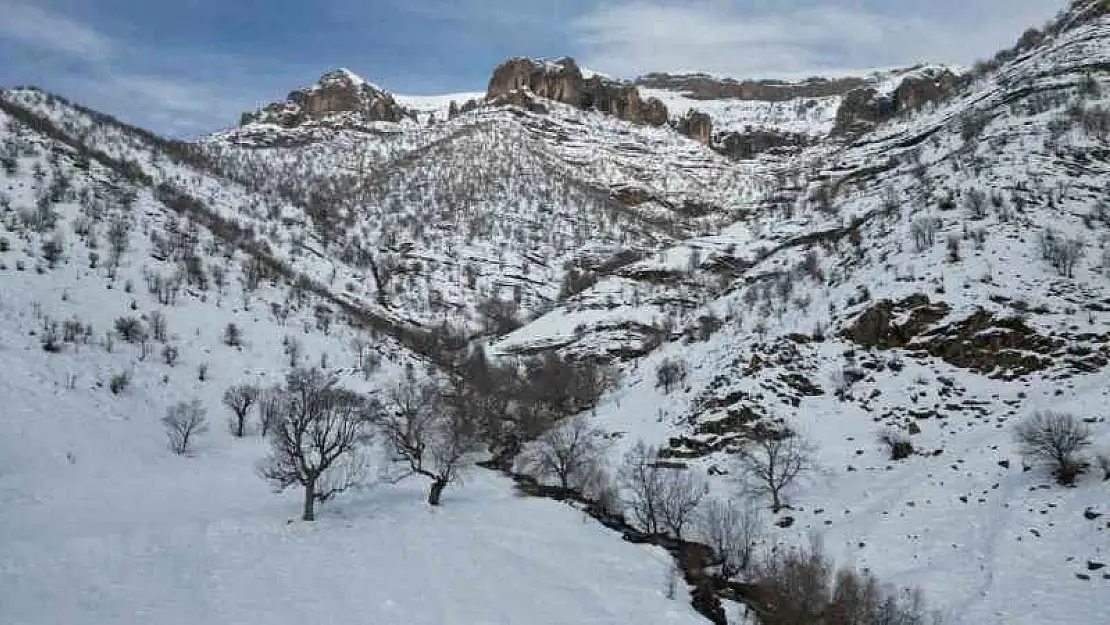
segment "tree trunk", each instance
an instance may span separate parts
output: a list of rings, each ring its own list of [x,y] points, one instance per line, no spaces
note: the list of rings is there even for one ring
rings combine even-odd
[[[314,509],[315,499],[315,482],[314,480],[304,484],[304,507],[302,520],[307,521],[314,521],[315,519]]]
[[[433,506],[438,506],[440,503],[440,499],[443,491],[447,485],[447,482],[443,480],[434,480],[429,491],[428,503]]]

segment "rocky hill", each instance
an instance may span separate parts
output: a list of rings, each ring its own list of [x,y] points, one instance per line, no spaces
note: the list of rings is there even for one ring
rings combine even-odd
[[[1096,456],[1110,449],[1105,407],[1110,387],[1110,5],[1104,0],[1077,0],[1048,26],[1023,33],[1014,46],[968,70],[929,66],[796,82],[653,74],[622,81],[584,69],[572,60],[510,59],[493,70],[486,92],[438,97],[399,96],[341,69],[197,143],[171,142],[32,87],[0,91],[0,349],[18,356],[25,376],[3,388],[61,402],[73,437],[4,417],[0,424],[37,436],[26,452],[4,445],[0,479],[46,470],[52,490],[69,480],[66,446],[106,458],[81,440],[118,440],[123,425],[82,421],[76,405],[91,401],[100,416],[162,411],[167,400],[196,395],[218,407],[220,390],[239,379],[272,380],[296,362],[340,369],[347,385],[374,394],[392,380],[457,368],[460,356],[479,346],[493,368],[543,373],[533,355],[605,367],[605,391],[583,415],[605,432],[610,469],[640,440],[658,447],[665,462],[708,479],[712,496],[726,499],[751,490],[737,466],[740,452],[786,431],[802,435],[813,448],[804,473],[781,494],[789,505],[767,513],[760,549],[820,538],[836,562],[870,570],[892,584],[920,587],[949,624],[1097,623],[1107,609],[1108,489]],[[1071,488],[1058,487],[1048,469],[1028,462],[1014,438],[1015,424],[1040,411],[1071,413],[1090,431],[1090,449]],[[131,316],[145,327],[169,322],[161,338],[123,339],[116,321]],[[217,467],[240,474],[255,456],[217,444]],[[521,523],[495,482],[479,482],[482,500]],[[35,521],[5,526],[20,536],[19,562],[31,562]],[[745,589],[723,584],[697,599],[702,614]],[[128,471],[154,461],[161,480],[182,479],[167,463],[127,450]],[[34,511],[33,478],[0,489]],[[639,588],[650,557],[621,552],[611,562],[629,562]],[[183,529],[155,546],[168,549],[190,544],[196,531]],[[124,373],[133,394],[103,391]],[[106,494],[115,474],[84,487]],[[51,499],[58,518],[76,512]],[[245,512],[229,495],[218,507]],[[622,594],[622,613],[641,602]],[[228,480],[206,470],[206,485]]]

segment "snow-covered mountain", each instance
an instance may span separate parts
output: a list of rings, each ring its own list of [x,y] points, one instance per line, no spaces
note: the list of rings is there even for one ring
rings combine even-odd
[[[799,431],[813,446],[811,467],[783,493],[792,506],[768,513],[759,549],[820,539],[837,564],[873,571],[883,582],[921,588],[947,624],[1094,624],[1109,612],[1110,490],[1093,455],[1110,452],[1110,186],[1110,8],[1104,0],[1077,0],[1045,29],[1027,31],[1015,47],[967,71],[935,66],[790,82],[651,74],[629,82],[581,68],[572,60],[511,59],[495,69],[486,93],[398,96],[347,70],[335,70],[195,144],[169,141],[31,87],[0,91],[0,348],[11,364],[0,385],[11,401],[0,419],[0,524],[13,556],[0,564],[0,622],[212,622],[346,620],[356,613],[377,622],[703,622],[686,600],[710,617],[700,586],[675,604],[667,551],[624,543],[567,505],[512,497],[504,479],[479,471],[436,516],[417,512],[420,495],[404,484],[339,497],[316,525],[285,522],[296,502],[270,494],[254,473],[263,445],[212,431],[194,459],[164,452],[158,420],[173,402],[194,398],[219,415],[224,388],[242,382],[273,386],[294,363],[333,370],[349,388],[377,397],[395,380],[454,367],[466,347],[482,346],[492,365],[511,366],[539,353],[608,366],[611,384],[584,416],[608,434],[607,457],[612,470],[639,440],[659,447],[668,464],[708,478],[712,496],[727,499],[742,491],[736,455],[772,431]],[[1045,409],[1075,414],[1092,434],[1090,466],[1069,489],[1021,457],[1014,424]],[[291,561],[325,584],[309,592]],[[722,582],[708,594],[736,600],[736,588]],[[882,435],[909,445],[895,461]],[[415,603],[414,585],[435,589],[433,598]]]

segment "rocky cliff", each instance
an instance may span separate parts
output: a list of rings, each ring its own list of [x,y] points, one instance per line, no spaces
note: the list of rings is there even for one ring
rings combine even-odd
[[[288,128],[338,115],[352,116],[357,122],[374,122],[378,121],[397,122],[413,115],[399,105],[391,94],[366,81],[348,70],[340,69],[325,73],[313,86],[291,92],[283,102],[272,103],[255,112],[244,113],[241,118],[240,125],[255,123],[268,123]]]
[[[894,89],[885,91],[871,86],[856,89],[846,94],[838,111],[833,135],[853,135],[869,131],[877,125],[903,113],[918,110],[927,104],[937,102],[956,92],[960,85],[960,78],[950,70],[938,68],[913,68],[897,76]]]
[[[531,91],[534,95],[586,110],[598,110],[632,122],[660,126],[670,121],[666,106],[656,98],[642,99],[636,86],[583,72],[573,59],[566,57],[553,61],[517,57],[509,60],[496,68],[489,82],[487,97],[491,99],[502,98],[513,92],[525,89]]]

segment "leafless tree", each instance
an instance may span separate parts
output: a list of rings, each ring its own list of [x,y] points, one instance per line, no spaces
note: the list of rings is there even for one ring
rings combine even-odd
[[[315,520],[315,502],[327,500],[343,491],[362,484],[366,478],[366,466],[359,448],[371,441],[369,428],[375,407],[359,394],[338,387],[336,378],[314,370],[297,369],[288,375],[280,412],[270,431],[271,452],[258,467],[260,475],[281,490],[294,485],[303,486],[304,496],[302,520],[309,521]]]
[[[282,405],[285,400],[285,395],[284,390],[280,385],[276,385],[270,388],[260,390],[257,404],[258,408],[260,429],[259,428],[260,436],[265,438],[282,413]]]
[[[660,467],[656,469],[662,472],[662,496],[659,502],[660,517],[665,528],[677,539],[683,539],[683,531],[694,517],[699,505],[708,492],[708,486],[704,479],[692,469],[668,467]]]
[[[190,401],[185,401],[169,406],[162,422],[166,430],[170,450],[174,453],[180,455],[188,455],[191,445],[196,437],[208,431],[208,426],[206,418],[206,411],[199,400],[195,399]]]
[[[591,427],[585,416],[577,416],[557,425],[540,436],[522,456],[522,464],[527,472],[543,476],[552,476],[558,479],[560,487],[565,490],[572,489],[581,491],[602,467],[603,457],[609,446],[608,441],[602,431]]]
[[[705,481],[687,469],[674,467],[661,462],[658,456],[658,450],[640,441],[626,455],[618,476],[622,486],[630,491],[632,496],[628,506],[636,523],[642,530],[652,534],[670,533],[681,539],[683,530],[691,519],[706,491]]]
[[[720,566],[722,578],[729,579],[749,570],[754,552],[755,544],[762,532],[762,520],[759,510],[748,497],[739,502],[730,500],[712,499],[704,504],[699,515],[697,528],[700,538],[714,550]]]
[[[939,618],[927,612],[920,590],[883,587],[873,574],[845,568],[838,571],[819,543],[815,542],[812,546],[775,550],[754,567],[752,605],[756,622],[762,625],[800,625],[814,623],[830,625],[926,625],[939,623]]]
[[[936,234],[939,228],[939,221],[936,217],[926,216],[918,219],[911,225],[911,235],[915,244],[916,250],[920,252],[924,251],[933,245],[935,241]]]
[[[109,270],[109,277],[115,277],[115,273],[119,266],[124,254],[128,249],[131,227],[130,223],[123,217],[115,217],[110,222],[107,233],[109,248],[108,266]]]
[[[777,512],[784,507],[783,497],[785,490],[803,473],[811,466],[811,451],[808,443],[795,433],[787,431],[759,437],[749,442],[741,451],[739,455],[741,465],[752,493],[770,498],[773,511]]]
[[[663,477],[657,466],[657,449],[648,445],[642,441],[638,441],[626,454],[618,475],[621,485],[630,491],[632,496],[628,506],[637,525],[643,530],[652,534],[660,534],[663,527],[660,508],[663,495]]]
[[[1051,466],[1058,481],[1062,484],[1071,484],[1084,468],[1077,455],[1092,444],[1092,438],[1089,428],[1072,414],[1048,411],[1037,412],[1018,424],[1015,430],[1015,436],[1023,454],[1027,459],[1045,461]]]
[[[409,377],[386,392],[385,410],[380,420],[381,429],[395,452],[407,465],[407,470],[396,480],[412,475],[421,475],[431,480],[428,503],[434,506],[439,505],[443,491],[449,485],[459,480],[465,457],[477,449],[481,439],[478,425],[462,411],[455,409],[445,402],[440,388],[433,382],[421,382]]]
[[[685,381],[687,374],[687,369],[686,362],[680,358],[670,357],[660,362],[656,369],[656,387],[663,389],[664,394],[669,394]]]
[[[244,384],[230,387],[224,392],[222,400],[224,405],[233,411],[233,416],[229,424],[231,432],[235,437],[244,437],[247,417],[251,408],[259,398],[259,389],[254,386]]]

